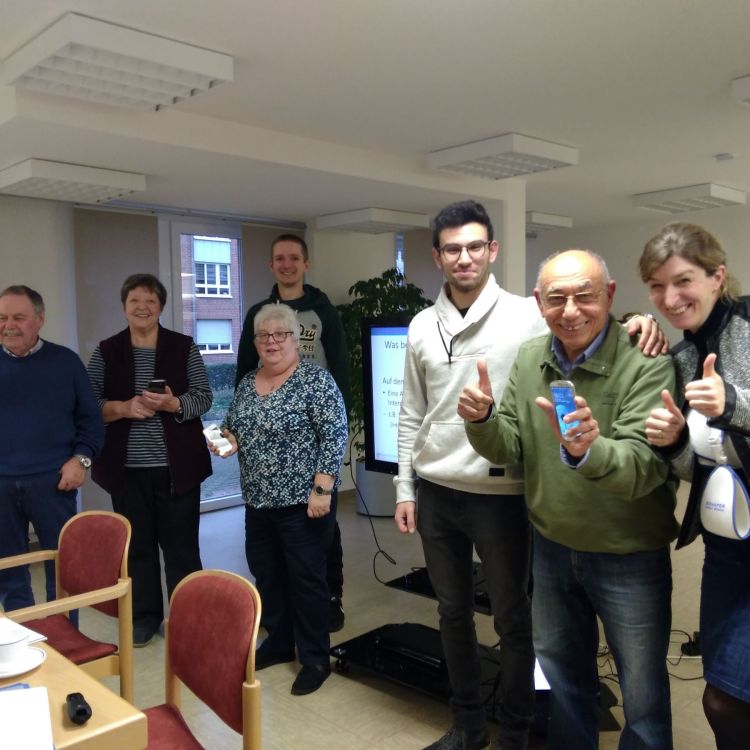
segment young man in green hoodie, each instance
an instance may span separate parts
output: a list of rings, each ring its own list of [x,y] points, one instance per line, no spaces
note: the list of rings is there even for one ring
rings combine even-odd
[[[304,276],[310,265],[307,245],[302,237],[292,234],[282,234],[272,242],[269,266],[276,280],[269,297],[250,307],[244,321],[238,350],[236,386],[247,373],[257,369],[259,360],[253,341],[254,332],[253,321],[259,309],[268,303],[285,303],[296,311],[300,324],[299,350],[301,359],[308,359],[329,370],[341,392],[348,412],[351,400],[348,355],[344,331],[337,311],[325,293],[313,286],[304,283]],[[333,540],[328,558],[327,577],[330,591],[329,630],[334,633],[344,627],[344,613],[342,605],[343,585],[343,553],[339,526],[336,522]]]

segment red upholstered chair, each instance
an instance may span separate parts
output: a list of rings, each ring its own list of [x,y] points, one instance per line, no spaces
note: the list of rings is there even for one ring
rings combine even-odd
[[[131,581],[127,574],[127,561],[131,532],[130,522],[120,514],[103,511],[86,511],[73,516],[62,529],[59,538],[58,550],[44,550],[0,559],[0,569],[50,560],[56,561],[57,600],[7,612],[7,617],[45,635],[50,645],[97,679],[112,675],[119,675],[121,696],[129,702],[133,701],[132,602]],[[69,610],[90,606],[119,620],[119,645],[92,640],[73,626],[67,616]]]
[[[228,725],[243,736],[243,750],[261,750],[260,701],[260,683],[255,677],[255,650],[261,613],[260,596],[252,583],[236,574],[218,570],[204,570],[192,573],[179,583],[171,597],[169,615],[165,627],[165,656],[166,704],[144,710],[148,718],[148,750],[202,750],[180,713],[180,683],[184,684]]]

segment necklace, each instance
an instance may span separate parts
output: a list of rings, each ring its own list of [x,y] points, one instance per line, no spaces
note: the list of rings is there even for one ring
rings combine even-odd
[[[280,376],[262,378],[263,385],[266,386],[262,390],[267,392],[267,394],[273,393],[281,387],[286,381],[290,375],[289,373],[285,373]]]

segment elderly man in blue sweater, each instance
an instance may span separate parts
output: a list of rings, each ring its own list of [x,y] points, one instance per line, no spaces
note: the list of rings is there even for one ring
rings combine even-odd
[[[76,511],[77,490],[83,483],[92,459],[102,447],[104,432],[102,418],[85,369],[77,354],[66,348],[39,338],[45,313],[42,297],[28,286],[10,286],[0,293],[0,406],[3,428],[0,438],[0,558],[29,551],[28,526],[31,521],[42,549],[56,549],[61,528]],[[0,572],[0,602],[7,611],[34,604],[29,572],[27,566]],[[46,562],[46,591],[48,600],[55,597],[54,568]]]

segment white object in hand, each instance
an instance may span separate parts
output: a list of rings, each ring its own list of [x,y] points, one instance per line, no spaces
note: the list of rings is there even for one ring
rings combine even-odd
[[[211,424],[202,431],[207,440],[213,444],[219,451],[219,455],[224,456],[232,451],[232,446],[228,439],[223,437],[219,428],[216,424]]]

